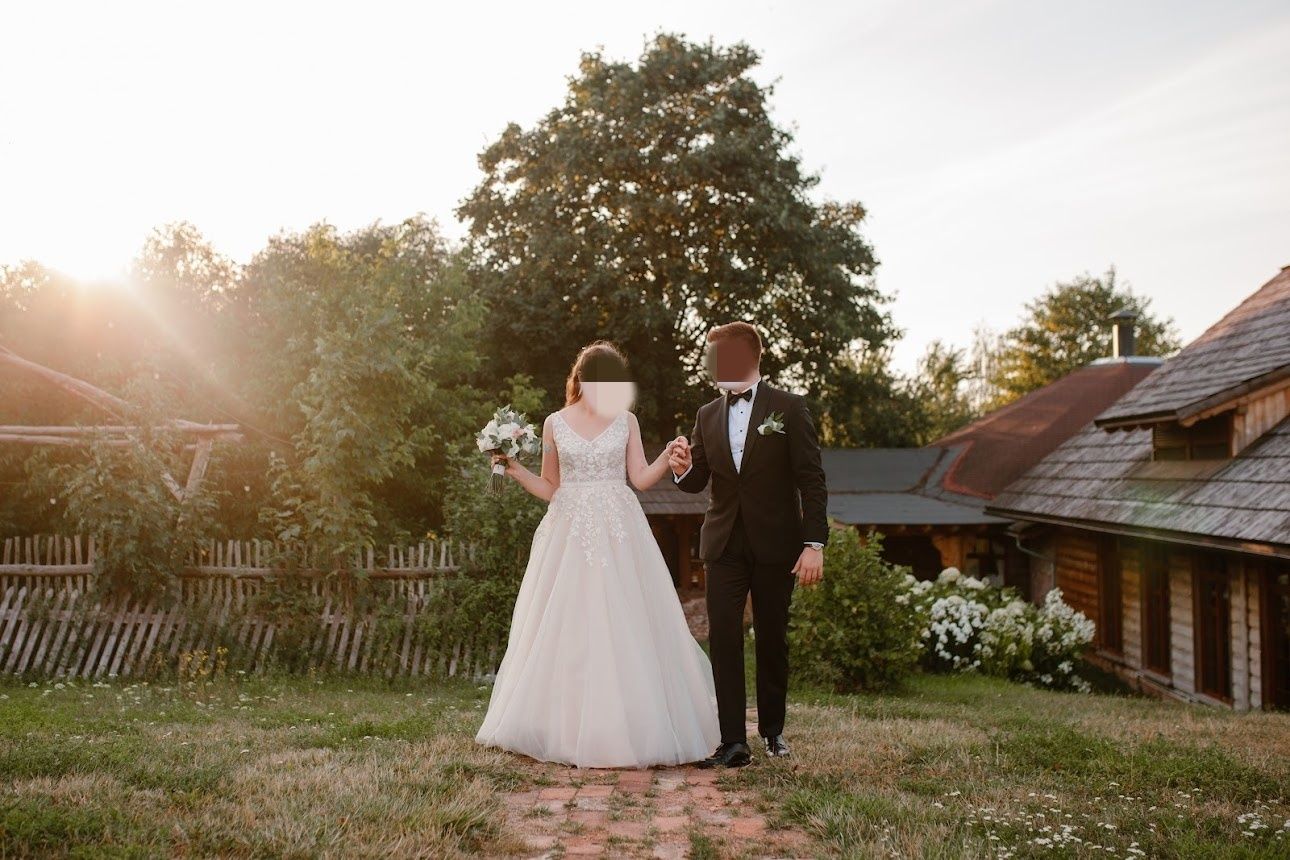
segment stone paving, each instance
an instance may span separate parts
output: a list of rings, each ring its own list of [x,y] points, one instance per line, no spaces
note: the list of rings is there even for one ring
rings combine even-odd
[[[766,817],[757,810],[752,789],[722,788],[716,783],[723,774],[738,774],[744,769],[701,769],[690,765],[641,769],[578,768],[523,758],[539,787],[503,796],[510,824],[528,846],[527,858],[549,858],[584,856],[681,859],[692,856],[766,858],[807,858],[815,856],[808,836],[796,831],[770,827]],[[764,764],[753,711],[747,728],[754,759],[749,768]]]

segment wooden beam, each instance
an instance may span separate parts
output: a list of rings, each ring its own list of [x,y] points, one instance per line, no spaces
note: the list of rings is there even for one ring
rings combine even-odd
[[[190,498],[198,492],[210,458],[213,442],[212,438],[206,437],[198,443],[184,492],[185,497]]]
[[[133,407],[126,401],[87,382],[21,357],[8,348],[0,345],[0,365],[8,365],[41,378],[54,385],[96,406],[117,418],[124,419],[133,411]],[[208,432],[215,427],[237,427],[237,425],[210,425],[179,419],[167,419],[166,423],[178,429],[191,432]]]
[[[124,418],[131,410],[127,402],[84,381],[23,358],[4,346],[0,346],[0,364],[6,364],[39,377],[119,418]]]
[[[0,442],[9,442],[29,444],[82,447],[86,445],[86,440],[58,436],[6,433],[0,433]],[[123,446],[135,444],[130,440],[125,439],[104,440],[106,444],[114,446]]]
[[[675,521],[675,529],[677,537],[678,551],[678,579],[684,588],[690,588],[693,573],[691,562],[691,545],[692,525],[688,517],[677,517]]]

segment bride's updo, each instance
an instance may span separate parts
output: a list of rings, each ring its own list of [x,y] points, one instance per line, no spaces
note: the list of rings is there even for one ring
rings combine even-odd
[[[566,382],[566,407],[583,399],[582,383],[584,378],[584,373],[590,366],[594,366],[596,372],[590,375],[598,381],[607,379],[606,373],[613,374],[612,368],[620,368],[625,371],[626,359],[617,347],[608,340],[598,340],[582,348],[575,358]]]

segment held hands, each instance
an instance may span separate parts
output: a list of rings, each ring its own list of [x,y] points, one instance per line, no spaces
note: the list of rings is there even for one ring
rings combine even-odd
[[[667,448],[670,468],[678,478],[691,466],[691,452],[688,441],[685,436],[679,436],[674,440],[668,443]]]
[[[817,549],[810,546],[804,546],[798,560],[790,572],[797,575],[799,584],[803,586],[810,586],[819,582],[823,576],[823,553],[821,549]]]

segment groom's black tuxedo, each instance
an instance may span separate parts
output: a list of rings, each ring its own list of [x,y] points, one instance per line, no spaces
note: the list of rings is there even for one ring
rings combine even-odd
[[[677,484],[683,491],[700,493],[711,479],[710,502],[700,534],[700,557],[708,563],[718,559],[728,540],[738,514],[748,529],[748,539],[759,561],[786,562],[791,569],[806,541],[827,543],[827,489],[815,427],[803,397],[771,386],[760,380],[752,406],[740,467],[737,471],[731,453],[727,423],[728,408],[725,394],[699,408],[691,438],[692,468]],[[783,415],[783,433],[758,434],[757,428],[773,411]]]
[[[744,608],[751,592],[755,635],[758,730],[765,737],[781,734],[784,725],[788,674],[787,631],[791,596],[797,580],[791,571],[806,542],[827,543],[827,490],[816,431],[803,397],[771,387],[761,379],[754,396],[740,464],[737,470],[730,446],[727,402],[725,394],[699,408],[691,438],[691,469],[677,482],[682,490],[697,494],[711,481],[710,500],[700,535],[700,556],[707,564],[706,591],[711,659],[723,743],[746,740],[743,641]],[[783,433],[758,434],[757,429],[772,412],[783,416]]]

